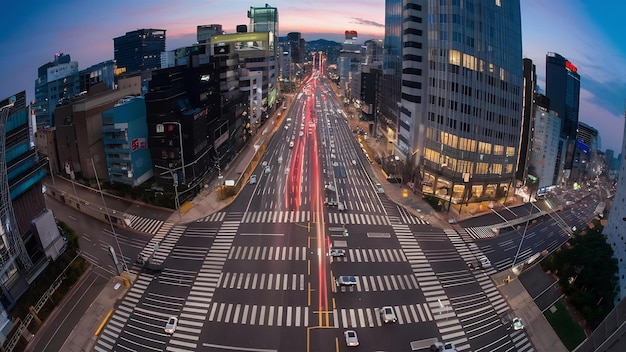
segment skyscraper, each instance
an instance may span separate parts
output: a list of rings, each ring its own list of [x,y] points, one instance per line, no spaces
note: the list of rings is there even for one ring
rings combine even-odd
[[[139,29],[134,31],[128,32],[124,35],[113,39],[114,41],[114,58],[117,68],[129,72],[154,70],[160,68],[161,52],[164,52],[166,48],[166,30],[162,29]]]
[[[432,194],[451,204],[496,199],[506,196],[513,180],[521,130],[523,71],[522,64],[520,4],[518,0],[487,2],[464,2],[462,7],[458,1],[432,2],[410,0],[404,2],[403,53],[401,103],[398,125],[398,139],[394,146],[396,157],[407,164],[404,174],[427,194]]]
[[[36,149],[31,145],[29,135],[29,110],[26,104],[26,95],[23,91],[0,101],[0,232],[2,239],[0,250],[0,278],[1,276],[0,304],[7,309],[12,307],[17,299],[28,289],[28,279],[34,279],[46,264],[48,259],[55,259],[59,254],[63,241],[60,237],[51,212],[47,210],[42,192],[41,181],[44,177],[48,166],[47,161],[39,159]],[[43,228],[39,227],[40,223],[47,226]]]
[[[523,60],[523,77],[524,81],[523,90],[522,120],[520,146],[518,156],[516,175],[516,179],[525,184],[528,171],[531,145],[533,117],[535,112],[534,101],[536,90],[536,83],[537,79],[536,74],[536,68],[531,59],[525,58]]]
[[[561,119],[561,137],[563,141],[559,146],[559,158],[558,162],[559,172],[566,180],[570,177],[575,150],[576,140],[576,132],[578,125],[579,99],[580,91],[580,76],[577,71],[577,67],[565,58],[557,53],[549,52],[546,56],[546,95],[550,100],[550,109],[556,112]]]
[[[401,100],[402,60],[402,0],[385,0],[385,33],[383,49],[383,70],[382,91],[386,93],[381,95],[380,107],[381,121],[385,122],[388,127],[388,131],[396,131],[398,112],[399,114],[398,106]],[[396,139],[396,135],[388,135],[387,138],[390,142]]]

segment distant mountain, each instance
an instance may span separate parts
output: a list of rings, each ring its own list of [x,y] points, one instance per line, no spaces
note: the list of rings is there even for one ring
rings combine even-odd
[[[317,47],[322,46],[326,47],[331,46],[336,46],[341,47],[341,43],[334,41],[323,39],[316,39],[318,40],[308,41],[306,42],[308,47]]]
[[[306,42],[306,48],[307,52],[316,52],[321,51],[327,54],[329,64],[330,63],[336,63],[342,44],[338,42],[333,41],[324,39],[319,39],[315,40]]]

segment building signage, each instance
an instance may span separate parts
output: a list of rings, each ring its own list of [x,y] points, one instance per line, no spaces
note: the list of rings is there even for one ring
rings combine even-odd
[[[565,63],[566,68],[573,72],[577,72],[577,67],[572,64],[571,62],[567,61]]]
[[[147,143],[145,138],[136,138],[132,140],[131,141],[131,151],[133,152],[139,149],[147,149]]]

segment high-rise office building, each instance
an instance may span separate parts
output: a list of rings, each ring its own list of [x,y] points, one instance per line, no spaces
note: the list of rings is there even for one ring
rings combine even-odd
[[[624,229],[626,226],[626,204],[623,199],[626,199],[626,163],[622,162],[619,171],[618,175],[616,191],[608,219],[608,224],[603,228],[603,233],[606,237],[614,252],[614,256],[618,262],[619,292],[617,298],[621,300],[626,296],[626,259],[626,241],[624,238]],[[622,150],[621,155],[626,155],[626,123],[624,129],[624,138],[622,144]]]
[[[577,67],[565,58],[557,53],[549,52],[546,56],[546,95],[550,100],[550,109],[555,111],[562,120],[561,127],[561,137],[565,141],[559,145],[560,153],[564,158],[557,161],[557,171],[562,177],[561,182],[570,178],[576,145],[576,132],[578,125],[579,102],[580,88],[580,76],[577,71]]]
[[[64,243],[57,230],[53,215],[46,207],[43,194],[41,181],[45,176],[48,165],[46,159],[40,159],[35,148],[31,143],[29,132],[29,109],[26,103],[26,95],[23,91],[0,101],[0,232],[2,239],[0,250],[0,305],[6,309],[11,308],[19,297],[27,290],[30,283],[41,271],[48,261],[56,259],[64,248]]]
[[[349,98],[354,98],[359,99],[359,95],[352,94],[350,87],[350,83],[354,74],[360,72],[361,52],[361,47],[358,43],[358,33],[354,30],[347,30],[345,33],[344,41],[341,48],[337,64],[338,64],[338,68],[341,92],[344,97]]]
[[[270,32],[270,50],[272,54],[266,63],[263,63],[264,69],[264,83],[267,87],[267,97],[268,99],[267,106],[270,110],[274,108],[274,104],[278,95],[279,89],[278,84],[278,75],[280,70],[279,65],[278,45],[279,23],[279,18],[278,9],[267,4],[263,7],[250,7],[247,15],[250,20],[249,32]]]
[[[43,65],[38,68],[38,76],[35,82],[35,103],[33,107],[36,117],[36,123],[37,127],[54,126],[54,110],[59,101],[65,98],[73,96],[81,92],[78,66],[78,62],[72,61],[69,54],[58,53],[54,55],[54,60]]]
[[[561,121],[554,111],[550,110],[541,103],[542,100],[547,102],[547,99],[539,99],[538,103],[534,105],[534,109],[531,128],[532,132],[532,137],[526,163],[527,175],[533,180],[537,179],[530,189],[533,192],[545,187],[554,186],[554,166],[557,160],[558,146],[560,140],[560,129]]]
[[[381,86],[382,91],[379,108],[380,114],[378,119],[386,128],[387,134],[386,138],[393,145],[396,140],[397,122],[401,97],[402,63],[402,0],[385,0],[385,33],[383,49],[383,76]]]
[[[519,1],[469,2],[433,2],[410,0],[404,2],[403,53],[403,68],[400,115],[398,125],[398,137],[394,147],[395,156],[408,166],[403,173],[422,189],[423,193],[432,194],[451,204],[497,199],[507,196],[514,176],[521,128],[523,79],[522,74],[521,18]]]
[[[536,84],[537,80],[536,73],[536,68],[531,59],[523,58],[523,93],[522,110],[521,133],[520,144],[517,163],[516,175],[516,179],[524,185],[526,182],[528,170],[532,138],[532,128],[535,111],[534,102],[536,91]]]
[[[139,29],[134,31],[128,32],[124,35],[113,39],[114,43],[114,59],[118,70],[129,73],[139,71],[148,71],[160,68],[161,58],[161,52],[166,51],[166,30],[162,29]]]

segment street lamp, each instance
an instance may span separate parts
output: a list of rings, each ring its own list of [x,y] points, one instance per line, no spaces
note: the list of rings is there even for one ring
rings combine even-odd
[[[122,258],[122,266],[124,271],[128,273],[128,269],[125,258],[122,252],[120,244],[117,237],[117,234],[113,225],[109,211],[108,207],[106,205],[105,201],[99,180],[93,158],[90,159],[93,169],[95,175],[99,191],[101,196],[102,202],[106,212],[107,218],[109,222],[113,236],[118,247],[119,253]],[[116,266],[119,276],[121,274]]]
[[[182,219],[182,213],[181,213],[179,197],[178,190],[179,181],[178,177],[178,173],[174,172],[177,169],[171,170],[173,169],[163,167],[158,165],[154,165],[155,168],[159,168],[160,169],[165,170],[171,175],[175,192],[175,208],[178,210],[180,219]],[[162,176],[163,174],[164,173],[159,174]]]

